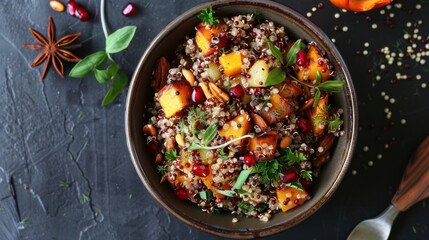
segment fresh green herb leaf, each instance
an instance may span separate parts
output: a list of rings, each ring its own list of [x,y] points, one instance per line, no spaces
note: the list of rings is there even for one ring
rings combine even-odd
[[[236,141],[241,140],[247,138],[253,138],[254,136],[254,134],[249,134],[247,135],[246,135],[236,138],[217,146],[206,146],[196,143],[192,143],[188,149],[192,151],[193,150],[204,149],[208,150],[212,150],[216,149],[223,148]]]
[[[117,30],[111,34],[106,38],[106,52],[109,53],[116,53],[121,51],[127,48],[133,38],[137,28],[136,26],[126,26]]]
[[[219,148],[218,150],[217,148],[218,155],[221,156],[222,159],[228,159],[229,157],[229,156],[226,152],[225,154],[224,148]]]
[[[144,6],[144,8],[148,8],[150,6],[150,2],[147,2]]]
[[[317,89],[314,96],[314,101],[312,107],[313,105],[313,108],[317,106],[318,101],[320,100],[321,94],[320,90],[318,89]]]
[[[70,186],[70,184],[62,180],[60,180],[59,185],[61,188],[69,188]]]
[[[247,191],[242,189],[237,189],[237,192],[240,194],[246,195],[247,194],[251,194]]]
[[[131,199],[133,195],[132,194],[131,192],[128,196],[128,199]]]
[[[213,193],[209,190],[205,190],[207,191],[201,191],[200,190],[199,195],[202,200],[208,200],[208,201],[212,200],[214,196],[213,197]]]
[[[177,151],[174,149],[169,150],[166,154],[165,152],[165,156],[166,160],[170,161],[172,160],[176,160],[178,158]]]
[[[272,159],[274,160],[260,161],[256,162],[256,163],[253,168],[253,173],[259,173],[261,176],[261,183],[266,184],[276,184],[283,175],[284,168],[282,166],[277,159]]]
[[[105,106],[111,103],[114,99],[120,95],[122,91],[125,87],[128,82],[128,78],[122,70],[119,70],[116,78],[114,79],[112,84],[104,98],[102,102],[102,106]]]
[[[279,49],[279,48],[276,47],[268,38],[264,38],[264,40],[267,44],[273,56],[277,58],[281,63],[282,64],[284,64],[283,55]]]
[[[241,200],[237,205],[237,207],[241,209],[242,211],[246,213],[248,212],[252,212],[254,210],[254,206],[248,202],[247,202],[243,200]]]
[[[330,120],[328,120],[328,131],[330,132],[334,132],[338,130],[343,123],[343,121],[337,117],[337,118]]]
[[[314,85],[319,85],[320,84],[322,80],[322,76],[320,72],[318,70],[316,73],[316,84]]]
[[[271,86],[276,85],[284,81],[286,77],[286,74],[281,68],[277,67],[273,69],[269,72],[269,74],[265,83],[265,86]]]
[[[163,175],[165,175],[165,166],[163,165],[159,165],[158,164],[157,169],[158,174]]]
[[[204,24],[209,25],[214,25],[216,28],[219,23],[219,20],[215,17],[214,16],[215,12],[212,8],[212,6],[211,6],[207,8],[202,10],[201,11],[198,16],[198,17]]]
[[[317,87],[318,89],[327,92],[339,92],[341,91],[341,87],[345,84],[344,81],[336,80],[330,80],[319,84]]]
[[[257,24],[261,24],[263,22],[262,13],[259,11],[255,11],[253,15],[254,15],[254,22]]]
[[[298,39],[292,46],[289,50],[287,54],[287,63],[286,67],[287,67],[291,66],[295,64],[297,60],[297,56],[296,56],[298,52],[306,47],[306,45],[300,41],[302,40],[300,39]]]
[[[104,51],[99,51],[87,56],[83,59],[78,62],[72,69],[69,74],[69,77],[78,78],[82,78],[86,76],[91,73],[94,69],[104,64],[107,58],[107,53]]]
[[[259,204],[256,206],[256,211],[260,213],[264,211],[268,208],[268,205],[263,203]]]
[[[27,218],[23,218],[25,219],[22,219],[20,223],[23,224],[32,224],[32,221]]]
[[[242,170],[239,175],[236,182],[233,187],[233,189],[241,189],[243,185],[246,181],[249,175],[251,174],[252,170],[250,169],[245,169],[247,170]]]
[[[303,186],[302,185],[299,181],[295,181],[295,182],[285,184],[285,186],[287,186],[295,188],[300,190],[304,190]]]
[[[312,171],[307,170],[302,172],[301,171],[300,176],[301,178],[306,179],[312,181],[313,181],[312,176]]]
[[[202,142],[204,145],[208,145],[216,136],[217,135],[217,131],[218,125],[215,123],[213,123],[207,128],[203,136]]]
[[[297,163],[299,163],[308,159],[306,157],[303,153],[296,150],[295,151],[288,147],[287,149],[286,147],[286,158],[287,164],[288,166],[292,166]]]
[[[103,84],[109,82],[114,78],[118,71],[118,66],[116,63],[112,63],[107,69],[103,70],[94,69],[94,73],[96,78],[99,83]]]
[[[413,226],[412,227],[413,233],[416,234],[417,232],[416,228]]]
[[[223,195],[230,197],[234,197],[236,194],[236,192],[232,190],[226,190],[216,189],[217,192]]]
[[[83,193],[82,192],[82,197],[83,203],[86,203],[90,201],[90,200],[89,196]]]

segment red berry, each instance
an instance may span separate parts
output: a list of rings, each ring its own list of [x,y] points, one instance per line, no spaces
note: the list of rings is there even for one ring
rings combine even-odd
[[[79,6],[78,6],[75,12],[74,16],[82,21],[88,21],[90,17],[88,12],[83,7]]]
[[[196,103],[200,103],[204,101],[205,100],[205,96],[203,91],[201,87],[200,86],[196,86],[193,91],[192,94],[191,99],[192,97],[192,101]]]
[[[248,167],[249,165],[249,167],[254,165],[256,161],[256,157],[253,155],[247,154],[245,155],[240,157],[240,161],[241,159]]]
[[[149,150],[154,154],[157,154],[158,152],[158,142],[156,141],[151,141],[148,145]]]
[[[245,92],[244,88],[240,85],[236,85],[236,86],[230,88],[229,91],[230,96],[237,99],[241,99],[244,96]]]
[[[293,168],[292,168],[288,170],[283,173],[284,174],[282,178],[281,179],[282,182],[287,183],[293,182],[297,180],[298,180],[299,176],[296,172],[297,171]]]
[[[200,164],[193,164],[192,169],[193,174],[200,177],[205,177],[209,175],[210,173],[210,168],[208,166]]]
[[[187,189],[183,188],[179,188],[175,190],[177,191],[175,192],[177,197],[181,200],[187,200],[189,195],[189,191]]]
[[[137,6],[134,4],[130,2],[126,4],[122,11],[122,13],[123,15],[128,17],[133,15],[137,13]]]
[[[313,182],[307,179],[300,179],[300,182],[302,186],[303,186],[306,191],[307,191],[312,187],[313,183]]]
[[[67,4],[67,11],[69,15],[74,16],[75,14],[76,8],[77,10],[78,4],[74,1],[76,0],[70,0]]]
[[[311,124],[309,120],[302,118],[303,119],[299,119],[298,122],[299,125],[303,132],[308,132],[310,129],[310,124]]]
[[[307,64],[307,55],[303,50],[299,50],[301,51],[298,51],[296,55],[297,57],[297,65],[300,66],[305,67]]]

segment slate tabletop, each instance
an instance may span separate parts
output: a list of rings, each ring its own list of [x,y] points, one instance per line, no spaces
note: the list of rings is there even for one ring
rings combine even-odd
[[[40,81],[41,68],[30,68],[31,63],[38,53],[22,47],[22,44],[35,42],[27,28],[31,27],[46,35],[48,16],[52,16],[57,26],[57,37],[76,32],[83,32],[78,42],[83,46],[73,52],[82,57],[105,47],[100,18],[100,0],[77,1],[91,13],[90,22],[81,22],[64,12],[59,13],[52,10],[47,1],[21,0],[2,0],[0,4],[0,209],[0,240],[28,239],[219,239],[214,236],[191,228],[170,215],[155,202],[144,187],[133,168],[126,144],[124,126],[126,91],[111,105],[102,108],[101,100],[109,87],[101,85],[92,77],[77,79],[66,77],[73,64],[65,63],[66,78],[61,78],[51,69],[44,81]],[[429,2],[422,0],[395,0],[390,6],[363,13],[344,12],[334,7],[326,0],[284,0],[278,1],[300,12],[322,28],[333,40],[346,61],[351,73],[359,102],[359,135],[353,160],[343,181],[333,197],[316,213],[293,228],[266,239],[345,239],[356,224],[364,219],[376,216],[388,206],[410,157],[417,146],[429,133],[429,90],[426,86],[429,81],[429,26]],[[129,18],[120,15],[126,0],[107,0],[106,8],[108,27],[111,31],[126,25],[136,25],[138,29],[135,37],[127,51],[113,56],[127,75],[131,76],[142,54],[153,38],[171,21],[179,15],[204,0],[160,0],[134,1],[140,8],[138,14]],[[395,223],[390,239],[429,239],[429,202],[422,201],[400,215]]]

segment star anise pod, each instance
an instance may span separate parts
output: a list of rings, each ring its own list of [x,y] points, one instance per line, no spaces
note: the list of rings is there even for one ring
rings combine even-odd
[[[70,62],[77,62],[81,59],[69,51],[64,49],[64,47],[70,44],[80,37],[81,33],[70,34],[62,37],[57,41],[55,35],[55,25],[51,16],[50,15],[48,26],[48,40],[40,33],[32,28],[29,28],[29,30],[38,43],[34,44],[24,44],[23,47],[28,48],[35,50],[42,50],[43,52],[39,54],[33,62],[32,61],[31,67],[35,67],[45,62],[44,66],[43,71],[40,77],[40,81],[44,79],[50,67],[51,63],[60,76],[64,78],[64,68],[62,60]]]

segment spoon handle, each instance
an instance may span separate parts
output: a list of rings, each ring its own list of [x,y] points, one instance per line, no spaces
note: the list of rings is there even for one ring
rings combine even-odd
[[[392,200],[392,204],[401,211],[404,211],[416,203],[424,199],[429,197],[429,136],[427,136],[423,142],[419,146],[408,164],[406,168],[401,182],[397,191]]]

